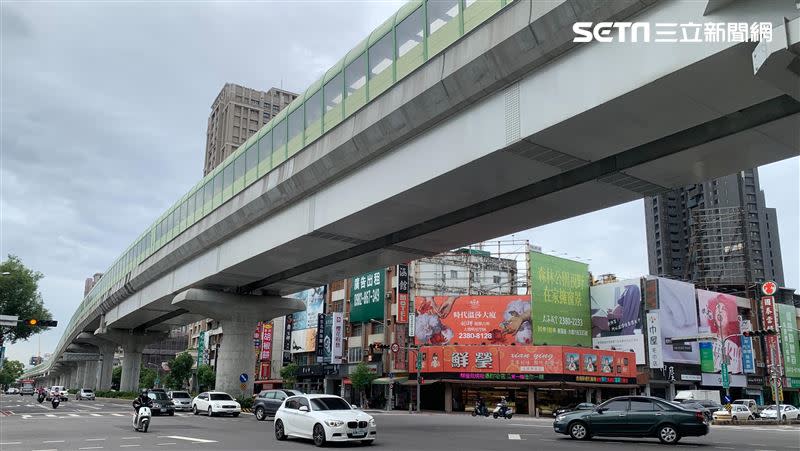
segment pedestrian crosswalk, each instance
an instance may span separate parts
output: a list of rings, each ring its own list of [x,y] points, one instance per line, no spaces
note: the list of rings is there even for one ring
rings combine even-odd
[[[19,414],[11,414],[12,417],[16,417],[23,420],[41,420],[64,419],[81,419],[104,418],[130,418],[132,414],[115,412],[65,412],[61,413],[41,413]],[[174,416],[167,416],[163,418],[175,418],[184,419],[188,418],[205,419],[209,419],[209,416],[201,415],[196,416],[191,413],[184,413],[176,412]],[[237,417],[214,417],[212,421],[228,421],[249,418],[248,415]]]

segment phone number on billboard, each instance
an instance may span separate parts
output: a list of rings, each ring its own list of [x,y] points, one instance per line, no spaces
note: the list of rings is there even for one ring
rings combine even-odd
[[[581,318],[564,317],[552,315],[543,315],[543,322],[553,324],[573,326],[578,327],[582,327],[584,322]]]
[[[459,332],[458,337],[460,339],[492,339],[492,334],[491,332],[483,333],[475,333],[463,332]]]

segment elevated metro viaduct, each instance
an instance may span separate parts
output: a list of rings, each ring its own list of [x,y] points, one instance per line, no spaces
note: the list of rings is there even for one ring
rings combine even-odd
[[[795,156],[800,152],[799,13],[794,1],[716,0],[686,2],[649,0],[520,2],[510,3],[315,140],[191,225],[126,272],[101,298],[81,304],[50,361],[28,371],[27,375],[68,382],[82,378],[106,389],[110,380],[109,351],[119,344],[125,349],[122,390],[135,389],[141,348],[167,330],[211,315],[221,321],[225,332],[216,389],[239,392],[237,375],[251,369],[249,335],[256,320],[267,320],[302,308],[297,301],[280,296],[367,271],[616,205],[669,189]],[[638,21],[651,23],[768,22],[774,25],[771,42],[631,43],[574,43],[574,22]],[[102,362],[87,370],[83,358]]]

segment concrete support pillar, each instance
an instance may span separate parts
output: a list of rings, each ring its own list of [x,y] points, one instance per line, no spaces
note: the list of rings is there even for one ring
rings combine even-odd
[[[71,387],[79,390],[85,387],[81,386],[83,385],[86,372],[86,362],[79,362],[76,364],[75,379],[73,383],[74,387]]]
[[[80,343],[89,344],[96,347],[101,358],[97,364],[96,373],[94,376],[93,389],[106,391],[111,389],[114,354],[118,345],[101,337],[91,333],[81,333],[76,337],[75,342]]]
[[[453,410],[452,400],[453,402],[452,384],[448,383],[444,383],[444,405],[446,413],[451,413]]]
[[[114,358],[115,346],[106,346],[105,348],[101,348],[101,360],[99,363],[99,368],[97,386],[97,390],[110,390],[112,385],[112,379]]]
[[[269,296],[240,295],[199,289],[190,289],[178,294],[172,302],[173,306],[219,320],[224,331],[217,359],[215,390],[226,392],[235,397],[243,394],[248,397],[253,391],[254,369],[255,359],[252,349],[253,344],[252,335],[258,321],[269,321],[275,318],[304,310],[306,306],[301,300]],[[239,377],[242,373],[249,376],[242,389]]]
[[[85,370],[81,388],[86,388],[96,390],[97,380],[97,361],[88,361],[84,362]]]
[[[66,370],[65,379],[65,383],[63,384],[65,388],[66,389],[71,389],[74,382],[74,379],[75,367],[71,366]]]
[[[94,333],[105,340],[116,343],[123,348],[123,352],[122,371],[120,385],[120,391],[136,392],[139,388],[139,378],[141,369],[142,353],[145,347],[152,343],[165,339],[167,334],[163,332],[139,333],[134,333],[133,331],[109,328],[101,333],[100,330]]]
[[[536,406],[536,401],[535,396],[536,392],[534,386],[530,386],[527,388],[528,394],[527,392],[528,402],[528,413],[530,416],[534,416],[538,417]]]
[[[123,345],[122,374],[121,373],[120,391],[135,392],[139,390],[139,379],[141,370],[142,354],[142,348],[130,344],[128,345]]]

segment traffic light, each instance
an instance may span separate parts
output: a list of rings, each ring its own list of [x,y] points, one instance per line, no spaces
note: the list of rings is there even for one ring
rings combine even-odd
[[[57,327],[58,322],[54,320],[41,320],[32,318],[30,319],[24,320],[24,324],[29,326],[52,327]]]
[[[776,335],[777,333],[776,329],[768,328],[770,329],[760,330],[746,331],[741,334],[745,337],[752,337],[765,336]]]

